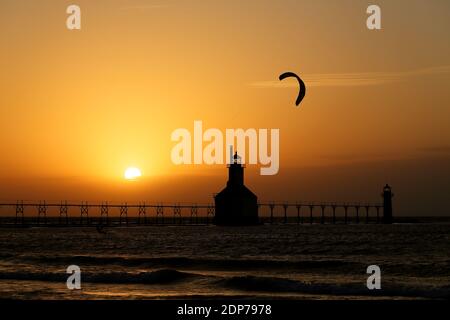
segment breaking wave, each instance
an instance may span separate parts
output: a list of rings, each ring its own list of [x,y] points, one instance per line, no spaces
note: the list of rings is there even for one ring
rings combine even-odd
[[[163,269],[149,272],[130,273],[126,272],[112,272],[98,273],[82,272],[82,282],[95,283],[128,284],[166,284],[178,282],[197,276],[195,274],[187,273],[169,269]],[[50,273],[42,272],[0,272],[0,279],[5,280],[20,280],[39,281],[60,282],[64,282],[67,280],[68,274],[64,273],[58,273],[54,272]]]
[[[143,257],[101,256],[49,256],[21,256],[16,260],[25,261],[31,261],[55,265],[60,264],[67,265],[71,264],[86,265],[97,265],[101,266],[110,265],[115,265],[127,267],[166,268],[175,268],[191,269],[191,268],[212,270],[216,269],[223,270],[255,270],[262,269],[266,270],[271,269],[293,269],[297,270],[320,269],[334,270],[356,268],[363,266],[363,264],[348,261],[336,260],[306,260],[302,261],[282,260],[248,259],[208,259],[180,257]]]
[[[82,281],[88,283],[123,284],[166,285],[195,280],[201,280],[209,283],[209,286],[232,290],[236,292],[284,293],[296,295],[308,294],[315,295],[342,296],[383,297],[402,297],[417,298],[450,299],[450,286],[432,287],[428,286],[416,287],[399,284],[383,282],[383,288],[379,290],[368,290],[363,283],[344,284],[307,282],[285,278],[264,276],[213,276],[179,271],[172,269],[162,269],[157,271],[135,273],[121,272],[92,273],[88,272],[82,272]],[[68,275],[64,273],[48,273],[0,272],[0,280],[17,280],[59,282],[65,283]]]
[[[283,278],[271,277],[245,276],[234,277],[218,280],[222,286],[245,291],[250,291],[275,292],[280,293],[284,292],[310,294],[314,294],[340,296],[371,296],[392,297],[396,296],[401,297],[414,297],[433,298],[450,299],[450,286],[436,287],[431,288],[429,287],[413,287],[395,284],[383,284],[382,290],[369,290],[362,284],[343,284],[313,283],[305,282]]]

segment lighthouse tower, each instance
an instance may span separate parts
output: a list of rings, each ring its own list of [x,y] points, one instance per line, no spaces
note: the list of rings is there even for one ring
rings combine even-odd
[[[392,207],[392,200],[393,194],[391,190],[391,188],[387,183],[383,189],[382,198],[383,196],[383,223],[387,224],[391,224],[393,222]]]
[[[218,225],[251,225],[258,224],[258,211],[257,196],[244,185],[244,166],[236,152],[231,163],[228,167],[228,181],[226,187],[219,193],[215,197],[215,214],[214,223]]]

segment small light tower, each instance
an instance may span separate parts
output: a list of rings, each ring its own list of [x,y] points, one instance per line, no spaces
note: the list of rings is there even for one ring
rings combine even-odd
[[[387,184],[386,184],[383,189],[382,198],[383,196],[383,223],[386,224],[390,224],[393,222],[392,207],[392,197],[394,196],[391,190],[391,187]]]

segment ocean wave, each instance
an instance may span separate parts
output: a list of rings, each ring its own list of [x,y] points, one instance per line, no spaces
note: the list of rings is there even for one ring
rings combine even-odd
[[[59,268],[74,264],[80,266],[107,269],[115,269],[113,267],[148,270],[167,269],[205,271],[226,271],[257,272],[262,271],[274,274],[281,272],[322,273],[343,275],[353,273],[357,270],[364,273],[369,263],[368,259],[362,259],[358,261],[353,257],[329,259],[316,259],[300,260],[296,259],[288,260],[275,259],[271,257],[255,259],[250,257],[232,258],[223,258],[207,257],[203,258],[191,257],[143,257],[131,256],[63,255],[56,255],[52,256],[41,254],[35,255],[21,255],[4,257],[1,261],[10,264],[49,266]],[[446,277],[450,276],[450,265],[448,260],[436,261],[426,261],[420,260],[413,263],[405,261],[386,261],[382,263],[384,273],[396,276],[408,275],[412,277],[432,277],[439,276]],[[377,257],[373,259],[383,259]]]
[[[305,295],[344,296],[376,297],[380,298],[387,297],[425,298],[436,299],[450,299],[450,285],[436,286],[422,286],[383,282],[382,290],[370,290],[366,288],[365,283],[331,283],[309,282],[280,277],[247,275],[241,276],[209,275],[205,275],[171,269],[161,269],[149,272],[106,272],[102,273],[94,272],[83,272],[81,278],[83,283],[125,284],[162,285],[178,284],[191,281],[199,281],[210,288],[215,287],[221,292],[225,289],[252,294],[256,292],[272,294],[276,297],[279,294]],[[63,272],[22,272],[0,272],[0,280],[33,281],[56,282],[65,283],[69,275]]]
[[[312,283],[289,279],[284,278],[272,277],[244,276],[239,276],[219,280],[217,283],[222,286],[234,289],[246,291],[271,292],[280,293],[284,292],[291,293],[313,294],[341,296],[358,296],[397,297],[414,297],[419,298],[450,299],[450,286],[434,287],[415,287],[398,284],[387,284],[383,283],[383,288],[379,290],[369,290],[362,284],[341,284],[319,283]]]
[[[171,269],[163,269],[150,272],[129,273],[127,272],[112,272],[98,273],[82,272],[82,282],[95,283],[128,284],[166,284],[179,282],[196,277],[195,274],[183,272]],[[50,272],[0,272],[0,280],[19,280],[57,282],[66,282],[69,275],[65,273]]]
[[[81,255],[69,256],[54,256],[39,255],[35,256],[24,256],[14,257],[14,260],[28,262],[32,261],[52,265],[57,265],[61,264],[66,265],[72,264],[83,265],[97,265],[101,266],[114,265],[127,267],[156,268],[175,268],[209,270],[255,270],[262,269],[267,270],[280,269],[299,270],[303,271],[320,269],[333,270],[349,270],[364,267],[361,263],[341,260],[291,260],[247,259],[223,259],[201,258],[173,257],[134,257],[112,256],[85,256]]]

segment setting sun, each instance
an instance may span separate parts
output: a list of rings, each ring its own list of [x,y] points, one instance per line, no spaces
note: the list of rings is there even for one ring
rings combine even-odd
[[[126,180],[134,180],[140,177],[141,177],[141,173],[140,169],[134,167],[130,167],[125,170],[124,176]]]

